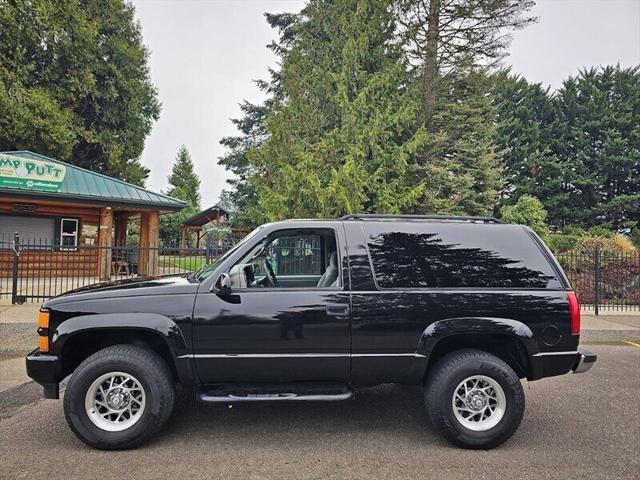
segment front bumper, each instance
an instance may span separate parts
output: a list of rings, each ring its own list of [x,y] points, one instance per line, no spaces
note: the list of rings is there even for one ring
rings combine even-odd
[[[583,373],[588,371],[594,364],[597,360],[597,354],[592,352],[579,349],[576,357],[576,361],[572,370],[573,373]]]
[[[43,386],[44,399],[59,399],[59,383],[62,379],[63,372],[61,359],[58,356],[45,354],[36,349],[27,355],[26,360],[26,367],[27,375],[36,382]]]

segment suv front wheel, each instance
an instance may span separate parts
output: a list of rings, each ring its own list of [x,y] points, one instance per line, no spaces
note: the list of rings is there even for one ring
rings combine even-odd
[[[115,345],[98,351],[83,361],[71,377],[64,394],[64,410],[66,419],[74,434],[85,443],[95,448],[107,450],[133,448],[147,440],[164,425],[172,412],[175,394],[172,375],[168,367],[159,355],[150,350],[132,345]]]
[[[498,357],[483,351],[470,349],[451,352],[438,361],[428,374],[425,385],[425,407],[432,424],[451,442],[461,447],[475,449],[490,449],[502,444],[516,431],[523,417],[525,403],[522,385],[517,375],[511,367]]]

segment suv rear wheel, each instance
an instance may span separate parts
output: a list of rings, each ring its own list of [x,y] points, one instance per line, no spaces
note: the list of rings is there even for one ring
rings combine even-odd
[[[511,367],[499,358],[489,353],[477,350],[458,350],[444,356],[430,371],[425,384],[425,406],[432,424],[451,442],[461,447],[475,449],[488,449],[496,447],[509,439],[518,427],[522,419],[525,405],[523,388],[517,375]]]
[[[148,439],[165,424],[171,413],[175,396],[174,385],[171,373],[165,362],[154,352],[134,345],[116,345],[98,351],[83,361],[70,379],[64,394],[64,410],[66,419],[74,434],[84,442],[92,447],[102,449],[123,449],[136,447]]]

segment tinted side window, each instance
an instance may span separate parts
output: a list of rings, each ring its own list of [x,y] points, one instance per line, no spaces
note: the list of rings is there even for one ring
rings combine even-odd
[[[368,224],[364,226],[377,284],[383,288],[405,288],[418,287],[439,288],[468,287],[527,288],[561,288],[560,284],[553,270],[538,247],[524,230],[518,227],[487,225],[414,223],[386,227],[380,224]]]

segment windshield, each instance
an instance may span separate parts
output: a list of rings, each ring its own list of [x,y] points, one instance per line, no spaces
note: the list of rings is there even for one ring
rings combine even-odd
[[[238,243],[223,255],[210,264],[206,265],[196,272],[192,276],[196,281],[201,282],[209,277],[218,267],[221,264],[236,251],[259,233],[263,227],[261,226],[255,229],[246,236]]]

